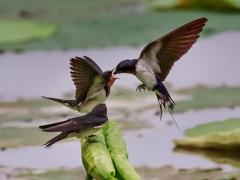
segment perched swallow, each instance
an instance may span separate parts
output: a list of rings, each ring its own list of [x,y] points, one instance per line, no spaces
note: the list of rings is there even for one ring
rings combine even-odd
[[[147,89],[155,92],[159,103],[161,115],[160,120],[162,116],[162,104],[166,110],[167,108],[172,116],[174,108],[176,104],[171,97],[163,82],[167,76],[174,63],[189,50],[199,37],[199,34],[202,30],[207,20],[206,18],[201,18],[193,21],[184,25],[146,45],[142,51],[138,59],[128,60],[121,61],[114,70],[114,74],[123,73],[130,73],[136,76],[143,84],[139,86],[136,90],[143,90]]]
[[[107,113],[107,109],[105,104],[99,104],[89,113],[85,115],[78,117],[72,118],[65,121],[55,123],[41,126],[39,127],[42,131],[47,132],[60,132],[60,134],[59,134],[44,144],[47,147],[67,137],[70,137],[76,135],[79,137],[84,137],[92,135],[92,134],[100,129],[108,120]]]
[[[97,105],[105,102],[106,98],[109,96],[111,87],[116,79],[118,79],[111,71],[107,71],[103,72],[99,66],[91,59],[85,56],[83,58],[79,57],[72,58],[70,61],[71,76],[74,83],[76,87],[75,96],[75,100],[67,100],[48,97],[43,97],[60,103],[70,108],[79,112],[89,112]]]

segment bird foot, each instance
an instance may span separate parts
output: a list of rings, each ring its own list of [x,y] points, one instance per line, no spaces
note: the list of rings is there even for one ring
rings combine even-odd
[[[144,85],[146,84],[142,84],[138,86],[136,90],[137,92],[141,92],[145,91],[146,86]]]

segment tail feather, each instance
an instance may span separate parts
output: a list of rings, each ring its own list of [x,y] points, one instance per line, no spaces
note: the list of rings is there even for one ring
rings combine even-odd
[[[171,109],[173,111],[175,107],[176,104],[171,97],[168,91],[163,83],[160,78],[156,77],[157,81],[157,83],[155,87],[153,89],[157,95],[158,100],[160,99],[161,101],[161,105],[162,103],[165,109]]]
[[[174,107],[175,109],[176,104],[173,100],[170,95],[166,96],[167,95],[162,95],[162,97],[158,94],[156,92],[156,94],[160,108],[160,121],[162,118],[162,104],[166,110],[167,109],[170,114],[175,125],[180,132],[180,129],[173,115]]]
[[[48,147],[57,142],[65,138],[68,134],[65,132],[63,132],[59,134],[45,143],[44,142],[43,146]]]
[[[161,98],[157,93],[156,95],[158,102],[159,106],[160,110],[159,108],[160,112],[160,122],[162,118],[162,102]]]
[[[169,110],[173,111],[176,105],[176,104],[172,99],[170,95],[164,95],[160,93],[161,95],[160,97],[160,95],[156,93],[156,94],[158,101],[159,102],[163,105],[165,109],[171,109]]]
[[[66,104],[68,104],[72,106],[75,106],[76,105],[76,101],[74,100],[67,100],[55,98],[48,97],[42,96],[43,98],[57,102],[63,104],[61,103]]]
[[[171,116],[173,121],[179,132],[181,131],[173,115],[173,111],[168,108],[168,110]]]
[[[165,109],[167,107],[169,109],[173,112],[174,108],[175,108],[176,104],[172,99],[170,96],[168,97],[167,97],[165,101],[162,102],[165,104]]]

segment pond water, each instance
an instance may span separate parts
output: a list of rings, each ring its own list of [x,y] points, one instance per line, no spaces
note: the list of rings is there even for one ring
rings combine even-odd
[[[75,56],[81,56],[86,55],[93,58],[104,70],[111,69],[122,59],[130,59],[138,57],[142,47],[120,47],[114,48],[60,51],[61,50],[45,51],[26,52],[18,54],[10,53],[0,54],[0,100],[13,100],[18,97],[31,98],[43,95],[60,97],[63,93],[74,89],[69,72],[69,63],[68,59]],[[205,39],[201,39],[174,67],[166,80],[176,88],[181,88],[201,84],[215,86],[224,84],[229,85],[240,85],[239,71],[240,63],[239,59],[240,55],[239,46],[240,36],[240,32],[227,32]],[[146,165],[152,167],[156,167],[166,165],[171,165],[177,168],[208,168],[221,167],[226,171],[234,170],[231,166],[226,164],[217,164],[201,156],[181,153],[172,151],[174,147],[172,140],[184,136],[174,126],[170,126],[171,118],[169,114],[164,114],[162,123],[159,122],[159,117],[154,115],[154,110],[128,113],[130,118],[135,121],[140,120],[149,122],[154,125],[154,129],[147,129],[136,131],[129,131],[124,134],[128,149],[130,161],[136,166]],[[80,150],[80,146],[79,142],[67,142],[57,144],[51,148],[47,149],[39,146],[15,148],[4,151],[0,151],[0,164],[13,167],[29,168],[52,169],[62,167],[72,168],[81,166]],[[240,117],[240,107],[230,109],[226,108],[211,109],[196,111],[190,111],[174,114],[182,133],[185,129],[200,123],[204,123],[229,118]],[[121,75],[121,79],[116,83],[121,86],[135,88],[139,83],[133,76]],[[14,123],[5,126],[17,126]]]
[[[171,165],[177,168],[211,168],[220,167],[227,171],[233,170],[232,166],[225,164],[218,164],[200,156],[190,154],[186,154],[172,151],[174,147],[172,140],[176,138],[181,138],[183,135],[177,130],[175,126],[169,126],[170,115],[164,114],[162,123],[159,122],[159,117],[154,115],[154,111],[150,110],[139,113],[139,117],[154,124],[154,129],[147,129],[136,131],[127,131],[124,135],[128,149],[130,161],[136,166],[140,166],[144,165],[152,167],[157,167],[167,165]],[[57,144],[50,148],[44,148],[40,146],[24,147],[13,149],[9,149],[0,152],[0,164],[14,167],[29,168],[52,169],[63,167],[72,168],[82,166],[80,154],[80,142],[67,142]],[[180,127],[181,131],[200,123],[204,123],[219,120],[223,120],[226,118],[240,117],[240,107],[230,109],[228,108],[211,109],[198,111],[190,111],[174,115]]]
[[[115,48],[92,49],[82,50],[76,50],[62,51],[60,50],[46,51],[24,52],[19,54],[7,53],[0,55],[0,99],[5,100],[11,100],[17,97],[40,97],[41,95],[54,96],[61,96],[64,92],[69,91],[74,89],[73,83],[71,82],[69,72],[69,58],[77,56],[82,56],[86,55],[94,59],[104,70],[111,69],[121,60],[126,59],[130,59],[138,57],[142,47],[117,47]],[[200,39],[182,59],[178,62],[175,65],[167,79],[174,87],[179,88],[196,85],[200,83],[208,85],[219,85],[223,84],[232,85],[240,85],[239,70],[240,62],[238,57],[240,57],[239,45],[240,37],[240,32],[227,32],[218,34],[205,39]],[[124,86],[135,87],[140,83],[134,77],[123,75],[121,75],[121,80],[116,84]]]

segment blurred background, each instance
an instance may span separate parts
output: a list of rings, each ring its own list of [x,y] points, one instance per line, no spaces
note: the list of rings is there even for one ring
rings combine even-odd
[[[121,75],[112,90],[111,96],[107,103],[110,120],[117,120],[121,124],[124,137],[126,141],[129,153],[129,158],[144,180],[165,180],[240,179],[240,80],[239,76],[240,58],[239,44],[240,40],[240,0],[87,0],[40,0],[0,0],[0,150],[0,180],[48,180],[83,179],[85,175],[80,157],[80,144],[77,139],[69,139],[47,149],[40,146],[54,134],[42,133],[36,128],[40,125],[51,122],[61,121],[79,114],[53,102],[42,99],[42,95],[47,96],[72,98],[74,94],[74,86],[70,78],[69,59],[76,56],[88,56],[94,59],[104,70],[111,69],[121,60],[134,58],[138,57],[144,45],[185,23],[200,17],[207,17],[209,20],[198,41],[182,59],[177,62],[165,82],[177,104],[174,116],[180,128],[180,132],[175,127],[169,114],[164,112],[162,121],[159,123],[159,108],[154,95],[150,92],[136,93],[135,90],[139,83],[137,79],[131,76]]]

